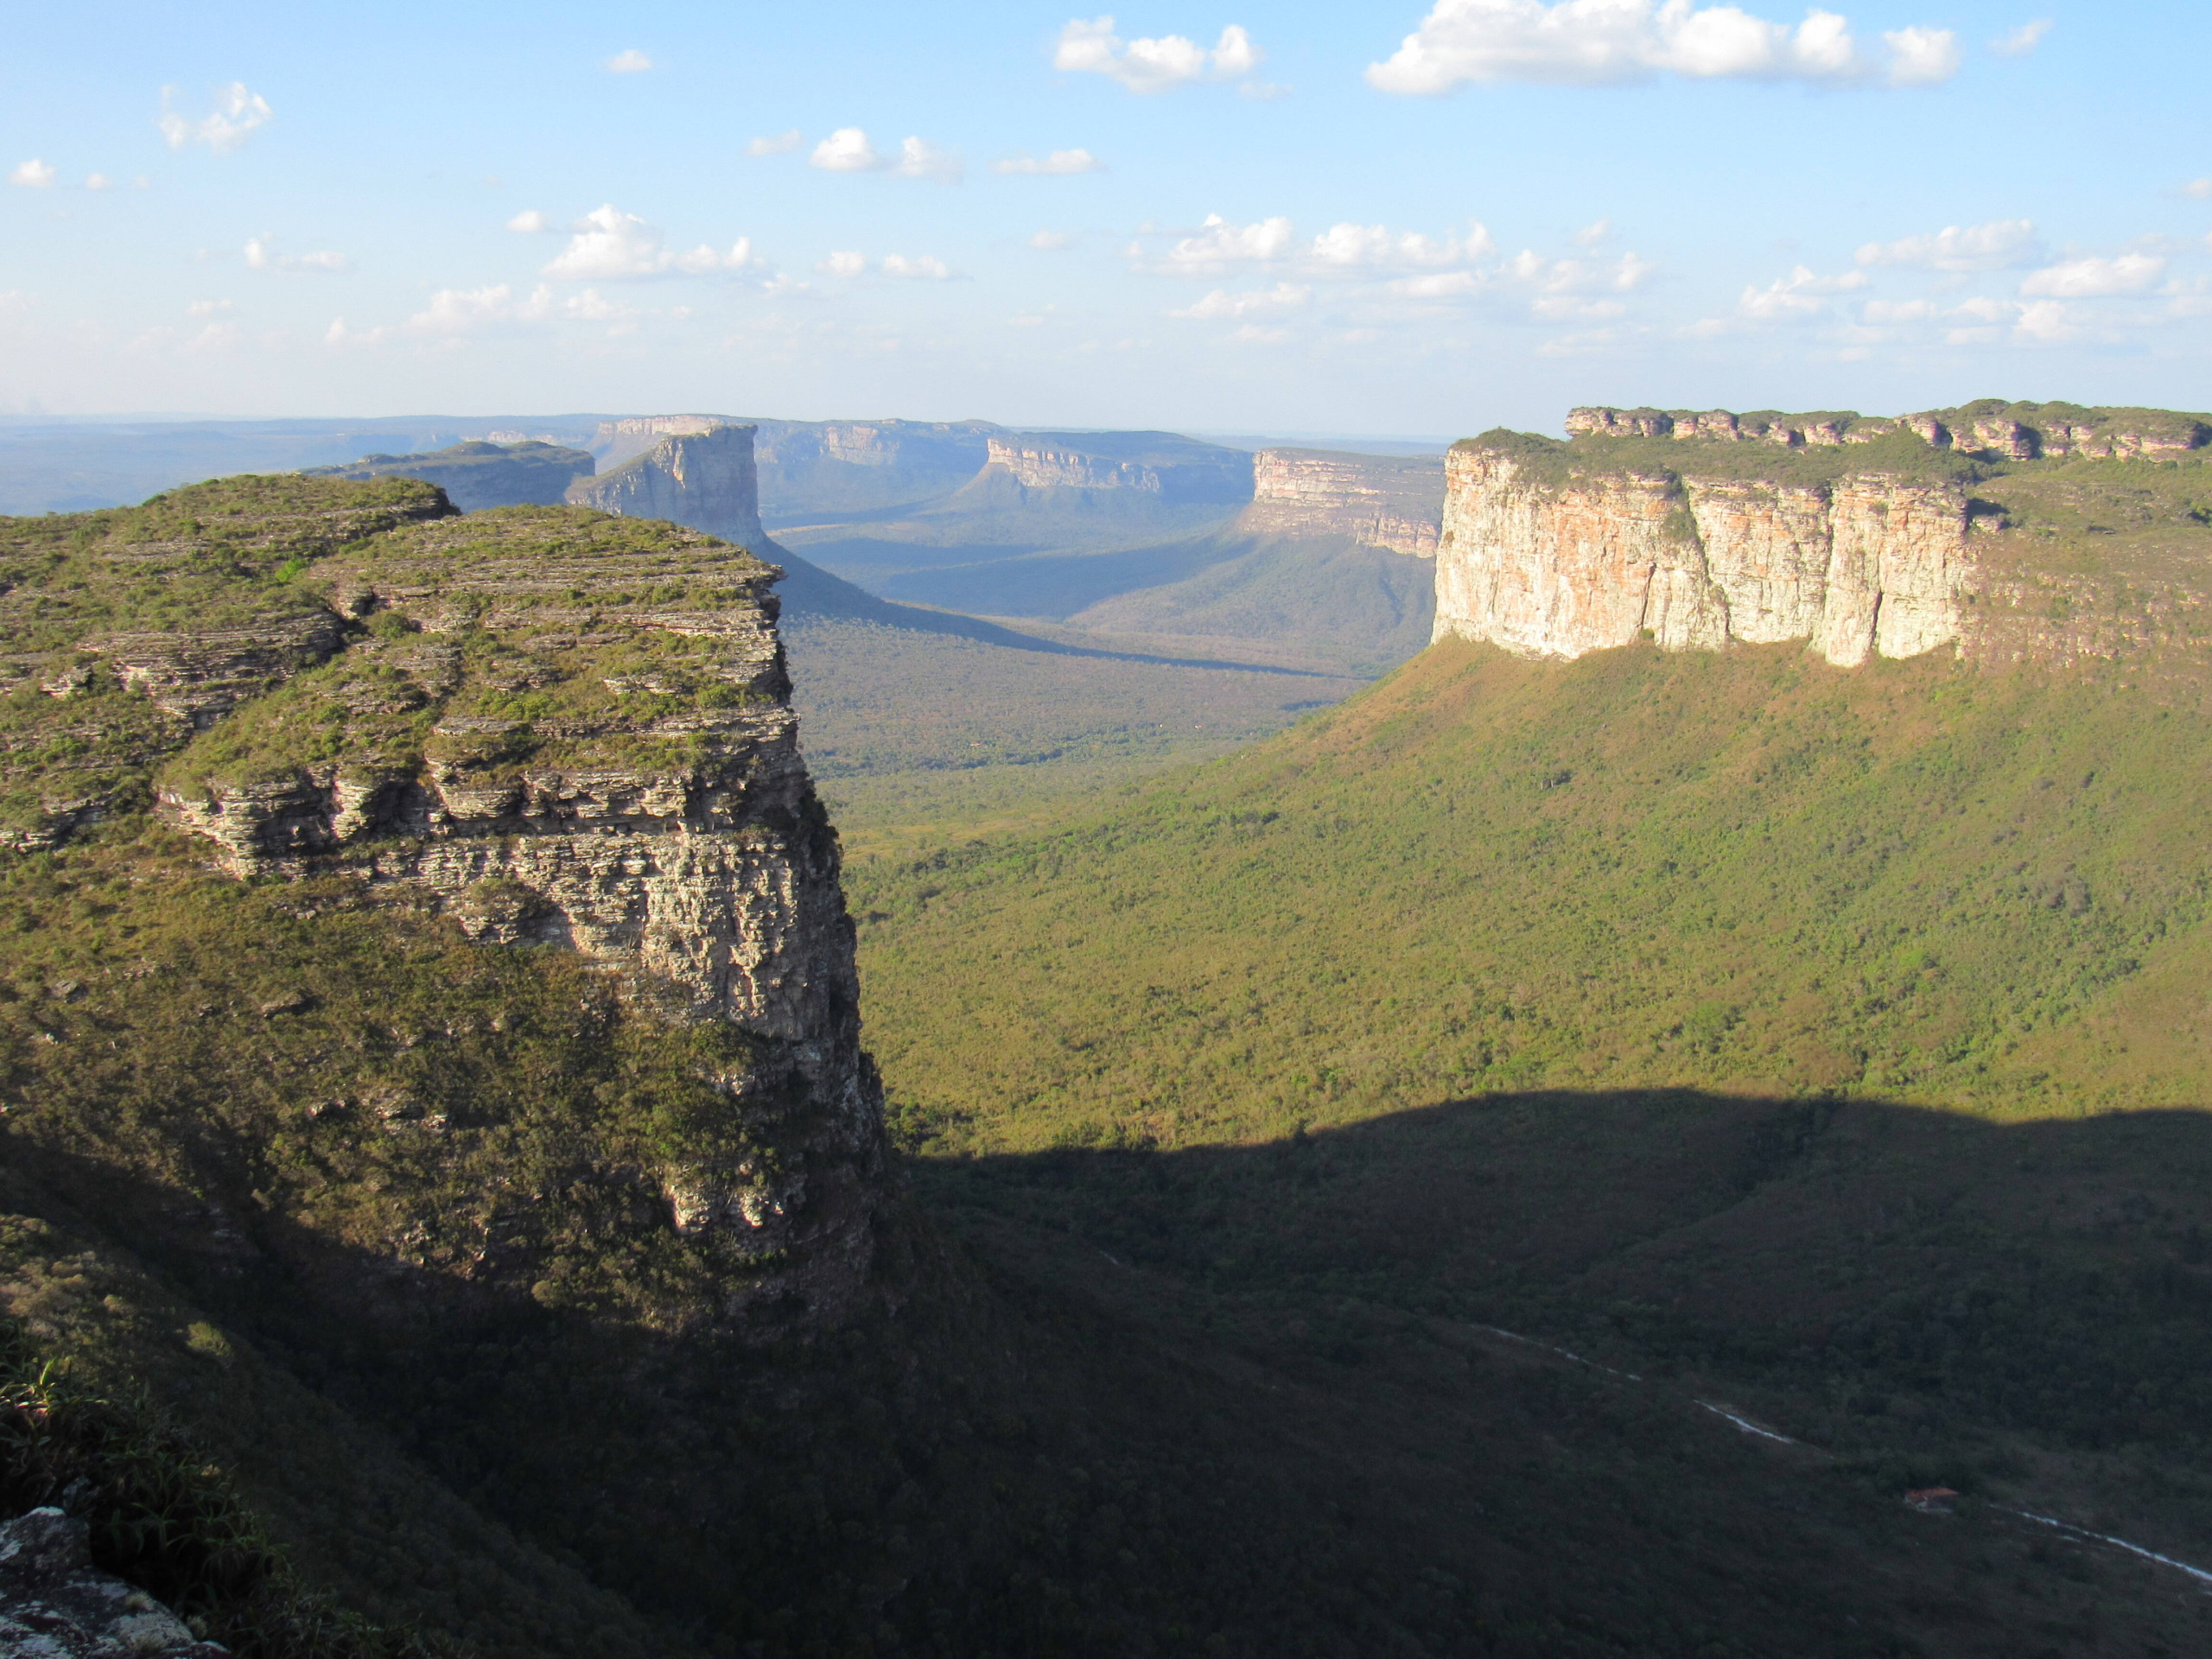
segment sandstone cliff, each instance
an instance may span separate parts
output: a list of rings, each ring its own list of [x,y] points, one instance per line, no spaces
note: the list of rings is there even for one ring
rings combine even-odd
[[[1198,442],[1167,432],[1075,434],[1012,434],[989,438],[983,482],[1000,476],[1027,490],[1127,491],[1176,505],[1249,502],[1253,493],[1253,462],[1248,453]]]
[[[1232,528],[1233,532],[1301,538],[1344,537],[1357,543],[1424,558],[1434,557],[1440,539],[1444,467],[1440,460],[1373,456],[1341,452],[1290,448],[1261,449],[1254,457],[1254,499]]]
[[[759,517],[753,427],[716,423],[699,431],[674,431],[657,437],[652,446],[597,477],[577,479],[566,492],[569,504],[630,517],[671,519],[744,546],[756,545],[765,536]]]
[[[2171,629],[2171,619],[2103,629],[2094,649],[2075,627],[2063,646],[2037,615],[2067,580],[2054,556],[2077,536],[2115,533],[2094,517],[2142,518],[2148,547],[2160,534],[2146,505],[2158,494],[2079,467],[2120,463],[2145,467],[2203,446],[2212,426],[2174,412],[1989,403],[1888,421],[1846,414],[1802,416],[1581,408],[1570,416],[1567,443],[1497,432],[1456,446],[1448,460],[1435,635],[1487,640],[1525,654],[1570,657],[1647,638],[1669,651],[1796,640],[1839,666],[1951,647],[1977,658],[2109,655]],[[2109,565],[2133,547],[2113,541],[2070,556]]]

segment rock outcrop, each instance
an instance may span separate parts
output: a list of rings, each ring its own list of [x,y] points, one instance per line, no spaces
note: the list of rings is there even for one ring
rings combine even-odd
[[[1012,434],[989,438],[985,479],[1000,476],[1027,490],[1116,491],[1148,495],[1170,505],[1247,502],[1253,498],[1253,458],[1246,452],[1201,442],[1165,432],[1086,434]]]
[[[2065,404],[2010,404],[1989,398],[1956,409],[1920,412],[1895,418],[1863,416],[1849,410],[1791,415],[1770,410],[1745,413],[1592,406],[1570,410],[1564,428],[1571,436],[1772,443],[1787,449],[1870,443],[1905,432],[1934,448],[2011,461],[2075,455],[2102,458],[2181,454],[2212,443],[2212,425],[2192,415],[2156,410],[2089,408]]]
[[[717,423],[700,431],[672,431],[658,438],[652,447],[597,477],[576,480],[567,491],[568,503],[621,516],[671,519],[742,545],[756,545],[765,536],[759,517],[753,427]]]
[[[571,948],[618,971],[649,1001],[681,1018],[727,1022],[747,1035],[750,1057],[722,1084],[779,1155],[733,1173],[670,1167],[663,1179],[678,1232],[718,1231],[754,1258],[782,1257],[780,1284],[819,1309],[848,1300],[864,1276],[882,1136],[880,1089],[861,1048],[852,931],[841,897],[837,843],[800,758],[771,586],[781,573],[743,550],[674,526],[561,509],[519,508],[418,525],[328,559],[310,574],[343,613],[371,625],[340,657],[232,714],[215,747],[189,750],[157,780],[160,805],[238,875],[344,871],[447,912],[480,941]],[[748,428],[663,440],[682,454],[750,445]]]
[[[1273,448],[1258,451],[1254,458],[1254,499],[1232,528],[1234,533],[1303,538],[1344,537],[1359,544],[1425,558],[1435,556],[1440,537],[1444,479],[1441,458],[1378,456],[1300,448]]]
[[[197,1638],[181,1619],[143,1591],[92,1567],[87,1522],[57,1508],[39,1508],[0,1525],[0,1653],[22,1659],[221,1659],[230,1649]]]
[[[1801,639],[1834,664],[1854,666],[1873,656],[1912,657],[1956,640],[1969,572],[1967,493],[1959,483],[1876,471],[1799,482],[1580,466],[1519,440],[1458,444],[1449,456],[1434,636],[1484,639],[1523,654],[1570,657],[1647,638],[1669,651]]]
[[[308,475],[360,480],[389,476],[411,478],[439,486],[462,512],[508,505],[558,505],[574,480],[590,477],[595,467],[593,456],[586,452],[536,440],[522,439],[508,443],[469,440],[437,451],[404,455],[373,454],[344,466],[308,469]]]

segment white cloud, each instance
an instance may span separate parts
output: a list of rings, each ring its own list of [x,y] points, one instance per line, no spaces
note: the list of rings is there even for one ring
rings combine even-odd
[[[1097,73],[1116,80],[1135,93],[1152,94],[1199,80],[1229,80],[1249,75],[1265,56],[1241,25],[1226,26],[1211,50],[1188,38],[1173,35],[1122,42],[1115,33],[1115,17],[1106,14],[1090,21],[1072,20],[1064,27],[1056,48],[1052,67],[1065,73]],[[1271,96],[1282,89],[1254,86],[1255,96]]]
[[[956,154],[916,137],[910,136],[902,140],[900,158],[892,170],[899,176],[928,179],[944,183],[957,183],[964,175],[964,164]]]
[[[633,48],[626,49],[606,60],[604,67],[608,72],[619,74],[636,73],[651,70],[655,67],[652,60],[642,51]]]
[[[1287,217],[1274,217],[1243,226],[1230,225],[1217,214],[1210,214],[1203,223],[1198,234],[1179,240],[1166,256],[1170,268],[1192,272],[1217,271],[1236,263],[1279,259],[1290,251],[1294,236],[1292,222]]]
[[[2136,252],[2111,258],[2087,257],[2063,262],[2030,274],[2022,283],[2020,291],[2024,294],[2062,299],[2140,293],[2153,286],[2166,269],[2164,258]]]
[[[1554,296],[1532,302],[1530,308],[1534,315],[1547,321],[1590,321],[1611,319],[1624,315],[1627,308],[1621,302],[1608,300],[1586,300],[1567,296]]]
[[[1483,285],[1473,272],[1463,270],[1398,279],[1389,283],[1389,292],[1397,297],[1418,299],[1439,299],[1463,296],[1478,292]]]
[[[1932,301],[1919,299],[1904,302],[1867,301],[1861,308],[1860,315],[1866,322],[1875,324],[1901,323],[1931,320],[1938,315],[1938,308]]]
[[[780,134],[753,137],[747,145],[747,154],[756,158],[797,150],[803,141],[800,129],[792,128]]]
[[[741,270],[766,264],[753,253],[748,238],[741,238],[725,253],[703,245],[683,253],[667,247],[658,232],[639,218],[607,204],[588,214],[574,226],[569,246],[543,269],[543,275],[551,278],[577,280],[620,280]]]
[[[1049,230],[1039,230],[1028,238],[1028,245],[1034,250],[1046,251],[1064,251],[1072,246],[1076,238],[1069,233]]]
[[[948,279],[951,275],[950,270],[943,261],[930,256],[906,257],[894,254],[885,257],[880,263],[880,268],[885,275],[895,277],[940,281]]]
[[[2056,301],[2046,300],[2022,307],[2014,327],[2015,334],[2021,338],[2048,342],[2057,342],[2076,337],[2081,331],[2072,324],[2067,308]]]
[[[1855,258],[1860,265],[1918,266],[1951,272],[1987,271],[2031,262],[2041,253],[2032,222],[2026,219],[1991,221],[1970,227],[1948,226],[1940,232],[1887,243],[1870,243],[1859,247]]]
[[[1363,266],[1395,267],[1425,267],[1457,264],[1481,258],[1495,251],[1495,245],[1485,226],[1474,222],[1465,240],[1448,235],[1439,240],[1418,232],[1393,233],[1385,226],[1342,222],[1314,238],[1306,258],[1316,267],[1341,270]]]
[[[1946,83],[1957,74],[1961,59],[1955,31],[1913,26],[1884,33],[1883,38],[1891,53],[1886,79],[1890,86],[1904,87],[1935,86]]]
[[[842,278],[855,277],[863,273],[868,264],[865,256],[855,251],[834,251],[816,266],[818,272]]]
[[[9,174],[9,182],[14,185],[33,188],[48,188],[54,184],[57,170],[41,159],[33,158],[21,163]]]
[[[1834,295],[1866,287],[1870,280],[1863,271],[1854,271],[1835,277],[1821,277],[1807,266],[1799,265],[1788,276],[1763,289],[1747,285],[1740,296],[1736,309],[1738,316],[1754,321],[1800,321],[1825,313]]]
[[[2212,176],[2196,180],[2182,187],[2181,194],[2190,198],[2198,200],[2212,199]]]
[[[116,188],[112,181],[104,175],[96,172],[87,175],[82,187],[89,191],[104,192]]]
[[[2024,24],[1990,43],[1990,50],[1998,55],[2006,57],[2021,57],[2031,53],[2054,25],[2051,19],[2043,19]]]
[[[331,346],[374,346],[393,339],[412,337],[452,346],[475,334],[489,332],[513,332],[521,327],[558,322],[610,324],[609,334],[634,333],[638,312],[590,289],[568,297],[558,296],[550,283],[540,283],[527,296],[519,297],[505,283],[471,289],[446,289],[435,292],[426,308],[401,324],[354,331],[342,317],[334,320],[323,338]]]
[[[1191,306],[1167,314],[1175,318],[1202,321],[1234,319],[1302,308],[1310,299],[1312,288],[1284,282],[1269,290],[1234,294],[1218,289]]]
[[[1085,149],[1055,150],[1041,159],[1026,153],[992,162],[993,172],[1011,175],[1070,175],[1104,170],[1103,166]]]
[[[248,268],[257,270],[275,270],[331,274],[350,270],[350,264],[343,255],[327,250],[296,256],[276,254],[269,236],[264,235],[251,238],[244,246],[244,257]]]
[[[1575,232],[1573,238],[1579,246],[1594,247],[1602,244],[1611,232],[1609,220],[1601,219]]]
[[[196,318],[208,318],[235,309],[232,302],[226,300],[196,300],[188,303],[186,308],[188,316]]]
[[[1257,344],[1280,344],[1287,342],[1291,337],[1288,330],[1278,327],[1268,327],[1254,324],[1246,324],[1236,329],[1230,338],[1241,342]]]
[[[863,129],[855,127],[840,128],[817,144],[810,157],[810,165],[825,170],[838,172],[879,171],[891,164],[873,149]]]
[[[1695,79],[1732,79],[1835,85],[1867,81],[1877,71],[1858,50],[1844,16],[1814,7],[1796,27],[1758,18],[1732,5],[1699,6],[1688,0],[1436,0],[1430,13],[1388,60],[1369,66],[1369,83],[1384,92],[1425,96],[1446,95],[1472,81],[1592,86],[1627,84],[1669,74]],[[1884,34],[1891,55],[1886,75],[1892,85],[1923,85],[1946,79],[1958,67],[1955,39],[1950,31],[1913,27]]]
[[[254,132],[273,118],[273,109],[264,98],[249,91],[243,82],[233,82],[218,92],[213,111],[195,121],[183,117],[172,109],[175,88],[163,88],[162,112],[156,124],[171,149],[180,149],[194,142],[203,143],[218,154],[231,152],[244,144]]]
[[[555,227],[548,215],[542,211],[531,209],[520,212],[505,222],[505,228],[512,232],[533,234],[551,232]]]

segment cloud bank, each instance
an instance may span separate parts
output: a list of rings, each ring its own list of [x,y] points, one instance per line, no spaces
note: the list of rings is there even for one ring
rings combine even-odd
[[[1430,13],[1388,60],[1370,65],[1366,78],[1377,90],[1405,96],[1442,96],[1471,83],[1516,82],[1590,86],[1630,84],[1667,76],[1846,86],[1878,81],[1900,86],[1938,85],[1956,74],[1961,58],[1955,32],[1916,25],[1884,33],[1886,62],[1878,64],[1862,54],[1844,16],[1814,7],[1796,27],[1758,18],[1733,5],[1698,6],[1690,0],[1437,0]]]

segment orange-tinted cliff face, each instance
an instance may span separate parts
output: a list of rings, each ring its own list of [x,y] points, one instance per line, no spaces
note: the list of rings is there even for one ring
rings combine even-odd
[[[1436,555],[1440,535],[1443,475],[1440,460],[1426,457],[1382,457],[1332,451],[1274,448],[1260,450],[1254,458],[1254,499],[1236,525],[1239,531],[1258,535],[1308,537],[1344,537],[1359,543],[1427,559]]]

